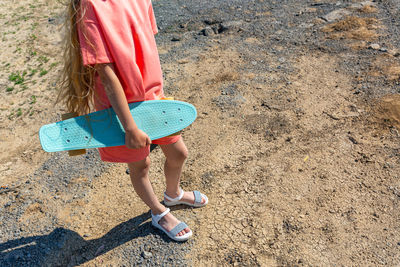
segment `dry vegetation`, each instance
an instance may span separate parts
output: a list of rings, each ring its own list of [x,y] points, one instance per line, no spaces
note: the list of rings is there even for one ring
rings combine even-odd
[[[329,38],[336,39],[349,39],[369,41],[374,40],[378,37],[377,29],[379,28],[379,21],[375,18],[364,18],[353,16],[349,16],[344,19],[340,21],[330,24],[324,27],[322,31],[326,33]]]

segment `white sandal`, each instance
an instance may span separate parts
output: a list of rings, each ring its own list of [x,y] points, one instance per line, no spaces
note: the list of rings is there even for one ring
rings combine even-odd
[[[160,224],[159,226],[159,221],[167,214],[171,211],[168,207],[164,212],[158,215],[153,215],[155,214],[151,213],[152,217],[152,225],[157,228],[163,231],[167,236],[176,241],[185,241],[189,239],[192,235],[192,231],[191,230],[187,233],[181,236],[177,236],[177,234],[184,230],[184,229],[189,227],[184,222],[180,222],[170,231],[165,230]]]
[[[195,199],[194,204],[190,203],[186,201],[179,201],[183,198],[184,192],[180,187],[181,194],[178,197],[174,198],[169,197],[164,191],[164,204],[167,206],[173,206],[181,204],[187,205],[193,207],[202,207],[208,204],[208,200],[207,196],[203,194],[198,191],[193,191],[194,197]],[[204,203],[200,203],[202,202],[202,198],[206,199]]]

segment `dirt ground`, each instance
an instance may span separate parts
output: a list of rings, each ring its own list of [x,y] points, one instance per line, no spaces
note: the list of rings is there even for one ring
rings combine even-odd
[[[208,195],[211,203],[204,209],[178,209],[173,211],[194,230],[194,239],[185,245],[169,244],[182,254],[182,262],[157,261],[154,265],[247,266],[400,266],[400,213],[398,209],[400,194],[399,128],[400,124],[400,79],[398,5],[396,1],[235,1],[205,2],[201,7],[196,1],[173,1],[159,0],[153,2],[160,30],[157,40],[165,81],[165,91],[177,99],[192,103],[198,110],[198,119],[182,134],[190,152],[182,177],[183,189],[199,189]],[[139,229],[149,220],[148,211],[133,191],[123,165],[98,163],[98,157],[89,155],[71,159],[64,154],[48,154],[41,150],[37,135],[41,125],[57,121],[65,110],[54,102],[57,91],[57,79],[62,64],[61,49],[63,7],[57,1],[45,0],[0,1],[2,33],[0,112],[0,203],[1,218],[0,261],[12,265],[28,256],[7,256],[4,248],[13,239],[46,233],[45,224],[74,231],[77,241],[70,241],[73,247],[78,242],[85,243],[87,251],[77,249],[69,256],[62,255],[66,264],[88,266],[115,266],[152,265],[151,261],[138,262],[136,256],[124,254],[130,241],[139,246],[146,243],[150,234],[139,234],[115,243],[104,243],[116,231],[124,232],[118,225]],[[163,156],[157,148],[151,155],[153,165],[150,174],[156,192],[161,198],[164,186],[162,175]],[[94,174],[84,168],[64,185],[51,184],[49,178],[62,180],[73,164],[83,160],[100,169]],[[57,265],[57,257],[50,253],[48,265]],[[56,170],[50,166],[58,163],[65,165]]]

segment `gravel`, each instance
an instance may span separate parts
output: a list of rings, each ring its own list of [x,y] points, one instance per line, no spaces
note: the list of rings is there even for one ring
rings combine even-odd
[[[61,227],[56,216],[57,206],[67,204],[72,199],[84,199],[90,190],[91,183],[112,165],[101,162],[96,151],[92,150],[85,155],[73,158],[68,157],[66,153],[55,153],[21,184],[9,185],[16,189],[0,194],[6,203],[0,208],[0,266],[73,266],[84,263],[99,255],[112,251],[119,254],[122,262],[130,266],[186,266],[191,264],[186,257],[195,244],[192,240],[183,244],[172,242],[160,232],[154,230],[148,221],[149,213],[115,227],[106,235],[98,239],[87,241],[77,233],[68,229],[68,225]],[[334,21],[346,15],[345,8],[351,4],[346,1],[336,1],[332,3],[316,3],[310,0],[265,1],[247,0],[195,1],[162,0],[153,2],[160,33],[156,38],[159,45],[170,46],[172,42],[180,44],[172,46],[169,53],[160,55],[163,64],[194,55],[209,42],[210,38],[220,38],[225,35],[236,34],[236,43],[231,44],[241,53],[243,60],[251,62],[243,72],[250,71],[270,73],[281,72],[289,74],[294,71],[291,65],[294,55],[314,49],[327,50],[344,55],[343,68],[354,75],[367,65],[370,53],[385,52],[389,50],[379,50],[383,45],[374,43],[369,45],[372,49],[364,50],[355,56],[350,55],[346,58],[346,48],[336,40],[327,40],[321,41],[316,30],[319,26],[314,24],[313,20],[321,17],[326,21]],[[390,0],[376,3],[382,8],[384,21],[387,25],[388,34],[382,40],[400,48],[400,25],[398,21],[400,6],[397,0]],[[246,102],[245,98],[240,92],[240,86],[246,86],[242,80],[221,89],[221,95],[214,99],[214,104],[224,111],[233,111],[236,106]],[[46,208],[40,219],[40,223],[33,221],[23,223],[19,221],[27,208],[38,203]],[[399,87],[392,84],[379,84],[380,94],[399,91]],[[370,88],[377,88],[372,82],[357,89],[357,93],[378,94]],[[243,43],[245,39],[252,36],[263,37],[265,41],[262,45]],[[259,62],[255,51],[270,55],[270,62]],[[87,179],[85,184],[71,184],[71,180],[84,175]],[[33,192],[40,192],[44,196],[53,196],[53,198],[35,199]],[[316,13],[305,12],[305,7],[319,8]],[[286,49],[280,51],[273,48],[272,44],[278,44]],[[69,195],[70,199],[61,199],[58,194]],[[241,255],[236,255],[229,261],[236,262]],[[174,88],[166,88],[166,93],[173,93]],[[289,224],[285,224],[288,231],[295,229]],[[268,12],[272,15],[267,16],[257,15]],[[268,77],[260,83],[271,82]],[[49,18],[49,22],[53,22],[54,18]]]

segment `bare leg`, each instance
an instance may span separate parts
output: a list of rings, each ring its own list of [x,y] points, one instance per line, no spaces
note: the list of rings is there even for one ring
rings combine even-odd
[[[188,151],[184,143],[182,137],[176,143],[167,145],[160,145],[161,148],[166,158],[164,167],[164,171],[166,179],[166,193],[169,197],[174,198],[178,197],[180,193],[180,179],[184,163],[188,155]],[[185,192],[183,198],[180,200],[189,202],[194,204],[194,196],[192,192]],[[201,203],[205,203],[205,199],[203,198]]]
[[[166,210],[166,209],[158,200],[154,192],[148,177],[148,173],[150,165],[150,158],[148,157],[141,161],[137,162],[127,163],[130,170],[130,175],[133,186],[136,192],[139,196],[151,210],[153,214],[160,214]],[[172,214],[169,213],[161,219],[159,223],[162,227],[168,231],[172,230],[179,222]],[[177,236],[181,236],[190,231],[189,228],[184,229],[184,230],[177,234]]]

